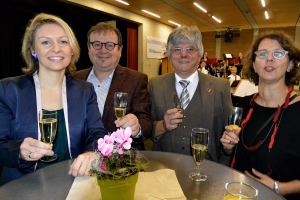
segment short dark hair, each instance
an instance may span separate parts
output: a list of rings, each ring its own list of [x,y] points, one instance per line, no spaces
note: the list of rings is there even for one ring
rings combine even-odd
[[[293,67],[290,72],[286,72],[285,77],[285,81],[286,85],[290,85],[291,86],[295,84],[299,79],[300,75],[299,67],[300,63],[300,50],[297,46],[295,42],[291,39],[291,37],[282,31],[268,31],[260,34],[259,35],[256,39],[248,52],[246,56],[246,60],[244,61],[244,65],[243,72],[244,76],[257,85],[259,84],[259,78],[258,74],[254,72],[253,63],[254,63],[256,58],[256,54],[254,54],[258,49],[258,47],[263,40],[266,39],[270,39],[278,41],[282,48],[290,53],[287,54],[287,55],[290,61],[293,61]]]
[[[112,32],[116,33],[116,34],[118,38],[118,43],[119,49],[122,45],[122,36],[119,30],[111,25],[107,23],[103,22],[101,22],[97,24],[96,25],[91,27],[87,34],[87,43],[89,46],[90,42],[90,37],[91,33],[96,32],[99,34],[103,33],[106,34],[108,32]]]

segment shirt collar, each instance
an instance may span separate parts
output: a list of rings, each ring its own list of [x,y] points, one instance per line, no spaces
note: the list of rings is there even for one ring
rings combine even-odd
[[[182,80],[186,80],[190,81],[190,84],[194,85],[192,86],[197,86],[199,80],[199,76],[198,71],[197,69],[195,72],[186,79],[184,79],[180,78],[175,72],[175,79],[176,83],[181,84],[178,82]]]
[[[96,74],[95,76],[95,71],[94,66],[93,66],[91,71],[90,71],[89,75],[87,79],[87,81],[91,81],[89,80],[96,78],[97,80]],[[104,81],[108,79],[109,77],[111,80],[114,74],[115,68],[111,73]]]

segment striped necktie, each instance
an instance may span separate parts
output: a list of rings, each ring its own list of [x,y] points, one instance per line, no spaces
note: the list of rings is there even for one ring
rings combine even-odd
[[[179,82],[183,88],[182,92],[180,96],[180,100],[182,105],[183,110],[185,110],[189,103],[190,102],[189,95],[187,88],[188,84],[189,86],[190,81],[183,80],[179,81]]]

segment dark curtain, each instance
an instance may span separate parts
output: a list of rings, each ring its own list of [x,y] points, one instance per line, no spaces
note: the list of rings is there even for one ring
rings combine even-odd
[[[133,69],[134,70],[138,70],[138,26],[139,25],[128,22],[127,23],[127,68]]]
[[[26,27],[30,19],[31,19],[37,14],[42,12],[59,16],[72,28],[81,48],[81,55],[79,61],[75,64],[78,70],[84,69],[93,66],[89,59],[87,45],[87,38],[86,34],[91,27],[102,21],[106,21],[117,20],[117,18],[98,11],[62,1],[54,0],[0,0],[0,79],[22,75],[21,68],[25,66],[25,63],[21,55],[22,39]],[[120,21],[126,25],[126,21],[118,20]],[[126,27],[125,29],[125,35],[126,33]]]

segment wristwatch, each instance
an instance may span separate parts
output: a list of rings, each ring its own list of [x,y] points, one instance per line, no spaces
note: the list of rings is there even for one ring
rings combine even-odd
[[[274,190],[277,194],[278,193],[279,187],[279,181],[276,181],[275,179],[274,186]]]

